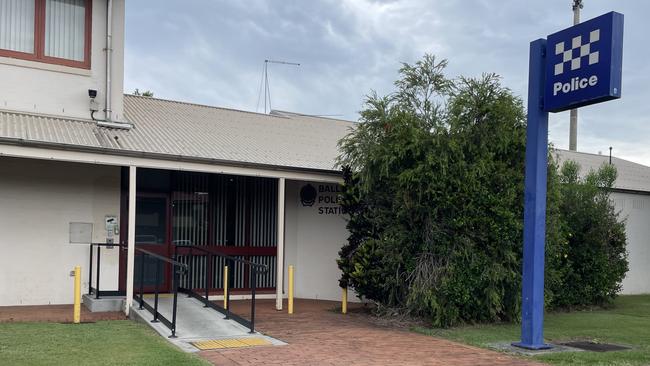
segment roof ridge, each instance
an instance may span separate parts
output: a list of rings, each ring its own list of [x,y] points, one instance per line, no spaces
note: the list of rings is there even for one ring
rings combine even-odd
[[[578,154],[596,157],[600,157],[604,159],[608,159],[609,155],[598,154],[594,153],[585,152],[569,150],[565,149],[555,149],[553,150],[564,152],[571,154]],[[622,158],[612,155],[611,158],[635,164],[637,164],[645,166],[645,165],[638,163]]]
[[[238,112],[256,115],[260,116],[264,116],[278,118],[288,119],[289,117],[256,112],[248,111],[239,109],[223,107],[216,106],[198,103],[168,99],[153,97],[140,96],[126,93],[123,93],[125,97],[133,98],[137,98],[147,100],[155,100],[163,102],[181,104],[200,107],[214,109]]]
[[[605,160],[609,158],[609,155],[598,154],[592,153],[575,151],[564,149],[554,148],[553,150],[561,152],[565,152],[571,154],[578,154],[596,157],[599,157],[605,159]],[[618,160],[624,162],[641,166],[646,168],[650,168],[650,166],[627,159],[619,157],[612,155],[612,159]]]

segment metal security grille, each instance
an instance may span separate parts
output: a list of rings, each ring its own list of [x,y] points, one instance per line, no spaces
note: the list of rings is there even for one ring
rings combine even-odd
[[[251,203],[251,238],[250,245],[256,247],[276,247],[277,210],[277,185],[275,181],[268,179],[257,179],[252,182]]]
[[[266,273],[258,275],[256,285],[259,288],[270,288],[275,286],[276,280],[276,256],[252,256],[249,260],[254,263],[267,265],[269,269]]]
[[[213,248],[221,253],[269,266],[269,272],[259,276],[256,284],[258,288],[274,288],[276,283],[275,273],[276,261],[275,249],[277,245],[277,180],[267,178],[215,175],[187,172],[176,172],[172,178],[171,197],[171,225],[172,243],[180,245],[190,245]],[[206,254],[195,250],[191,259],[186,250],[177,260],[189,266],[189,274],[182,279],[182,286],[188,288],[205,288]],[[248,267],[238,261],[229,268],[231,289],[246,289],[250,287]],[[222,289],[224,259],[213,255],[209,284],[211,289]]]
[[[236,289],[239,288],[248,288],[248,283],[247,278],[248,280],[247,270],[246,266],[240,262],[236,262],[234,265],[234,269],[231,269],[232,273],[232,287]],[[235,258],[242,259],[246,258],[242,256],[238,256]]]
[[[180,255],[177,260],[181,263],[188,265],[188,271],[187,275],[181,278],[181,287],[188,288],[204,288],[205,284],[206,256],[199,254],[197,255]],[[259,274],[256,284],[257,288],[274,288],[276,281],[276,263],[275,256],[251,256],[250,259],[253,263],[267,265],[269,269],[267,273]],[[229,271],[231,280],[230,287],[237,289],[249,288],[249,268],[240,262],[230,265]],[[212,265],[210,269],[210,289],[223,289],[223,269],[226,264],[223,257],[216,256],[212,256]],[[237,256],[238,259],[245,259],[245,256]]]
[[[210,215],[212,223],[211,242],[212,245],[226,245],[227,209],[227,185],[228,177],[220,175],[216,176],[213,176],[209,191],[210,197]]]
[[[172,194],[172,239],[174,243],[179,243],[203,246],[208,245],[209,216],[208,214],[209,192],[209,176],[205,174],[189,173],[185,173],[177,175],[176,184],[176,189]]]
[[[178,256],[177,260],[181,263],[188,265],[188,273],[184,276],[181,277],[181,287],[188,288],[204,288],[205,278],[206,260],[206,256],[192,256],[190,261],[190,256],[183,256]]]
[[[234,213],[235,217],[234,221],[235,231],[234,243],[227,243],[236,246],[246,246],[246,203],[248,194],[246,180],[244,177],[236,177],[229,180],[233,185],[235,204],[235,209]]]

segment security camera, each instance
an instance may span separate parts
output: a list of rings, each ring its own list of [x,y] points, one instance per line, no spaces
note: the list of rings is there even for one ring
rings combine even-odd
[[[90,99],[89,103],[89,107],[91,114],[91,119],[95,120],[94,113],[98,111],[99,109],[99,105],[95,99],[97,96],[97,90],[93,89],[88,89],[88,95]]]

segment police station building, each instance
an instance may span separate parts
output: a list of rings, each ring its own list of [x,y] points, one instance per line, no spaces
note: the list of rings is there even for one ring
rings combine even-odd
[[[335,165],[337,142],[355,126],[352,122],[279,111],[262,114],[124,94],[124,0],[89,0],[58,3],[58,10],[45,19],[41,0],[2,10],[3,35],[0,44],[0,305],[72,304],[71,268],[82,266],[82,291],[124,297],[124,311],[128,313],[138,282],[150,293],[155,285],[160,292],[170,291],[174,280],[170,265],[155,258],[174,258],[188,266],[189,272],[181,278],[183,288],[206,289],[212,299],[223,293],[223,257],[205,253],[218,253],[265,266],[269,269],[252,281],[248,270],[232,262],[228,281],[233,296],[247,297],[254,283],[258,297],[274,298],[279,309],[287,292],[287,266],[294,265],[296,298],[340,300],[338,252],[347,239],[345,215],[338,204],[341,176]],[[647,225],[637,224],[635,238],[636,258],[648,258]],[[630,292],[650,292],[644,276],[647,266],[633,264],[631,271],[637,274]],[[557,87],[556,93],[591,84],[589,78]],[[139,252],[141,261],[152,261],[145,266],[135,263]],[[561,62],[568,70],[575,61]],[[55,22],[60,26],[46,27],[44,22]],[[598,61],[585,54],[584,62]],[[593,51],[599,40],[593,39]]]
[[[270,269],[256,279],[257,297],[279,298],[286,296],[287,265],[295,266],[295,297],[339,300],[337,253],[347,239],[344,216],[336,202],[342,175],[335,167],[338,140],[354,125],[350,122],[277,111],[264,114],[123,94],[124,46],[124,1],[92,0],[60,4],[61,10],[46,21],[57,21],[76,37],[69,37],[38,24],[33,28],[21,26],[24,19],[43,23],[31,7],[12,7],[2,20],[7,32],[0,40],[0,192],[0,306],[13,305],[68,304],[72,302],[71,268],[81,265],[84,293],[99,282],[104,294],[123,296],[130,302],[134,284],[142,274],[147,293],[158,274],[161,292],[170,291],[172,275],[169,265],[148,265],[146,273],[138,273],[137,248],[172,259],[178,245],[201,247],[236,258],[266,265]],[[185,288],[203,288],[207,257],[197,250],[192,255],[191,272],[182,279]],[[251,284],[249,272],[236,263],[229,269],[232,296],[249,294]],[[212,256],[208,284],[211,297],[222,293],[223,281],[218,256]],[[61,41],[48,47],[25,40],[42,38],[41,31]],[[176,257],[182,263],[191,261],[186,250]]]

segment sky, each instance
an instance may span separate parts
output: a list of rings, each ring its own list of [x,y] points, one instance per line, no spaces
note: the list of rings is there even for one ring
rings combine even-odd
[[[270,106],[274,109],[353,120],[357,120],[366,96],[375,90],[380,96],[390,93],[402,62],[414,63],[427,53],[449,60],[447,75],[452,78],[460,76],[477,77],[484,73],[496,73],[502,77],[502,84],[526,101],[529,42],[572,25],[571,0],[356,0],[214,0],[154,1],[131,0],[126,2],[125,92],[131,92],[136,88],[153,91],[156,97],[244,110],[264,112],[264,105],[260,90],[265,59],[300,63],[300,66],[268,64]],[[616,11],[625,15],[622,99],[580,108],[578,128],[578,151],[608,154],[612,145],[613,155],[650,166],[650,41],[650,0],[584,0],[583,21],[610,11]],[[569,112],[550,115],[549,139],[555,147],[568,149],[569,129]]]

